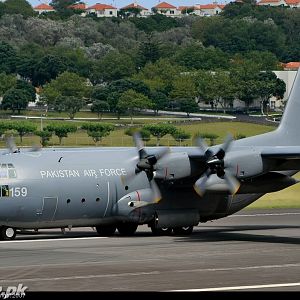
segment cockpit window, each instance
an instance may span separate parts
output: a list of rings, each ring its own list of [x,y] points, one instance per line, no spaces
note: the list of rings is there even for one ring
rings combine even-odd
[[[0,169],[0,179],[17,178],[17,174],[13,164],[9,163],[9,164],[2,163]]]

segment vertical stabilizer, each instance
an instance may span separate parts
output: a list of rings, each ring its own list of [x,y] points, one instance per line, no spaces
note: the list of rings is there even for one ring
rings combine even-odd
[[[298,70],[286,105],[279,127],[277,130],[289,143],[289,144],[300,145],[300,71]]]

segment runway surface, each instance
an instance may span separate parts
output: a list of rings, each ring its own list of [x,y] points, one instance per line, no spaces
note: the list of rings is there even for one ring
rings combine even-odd
[[[101,238],[90,228],[78,228],[64,234],[57,230],[44,230],[36,234],[29,233],[17,235],[16,241],[0,241],[0,286],[4,287],[21,284],[28,286],[28,291],[172,291],[176,290],[191,291],[232,291],[300,291],[300,209],[295,210],[276,210],[262,211],[244,210],[230,217],[197,226],[191,236],[178,236],[154,237],[147,226],[140,226],[134,237],[121,237],[117,235],[109,238]]]

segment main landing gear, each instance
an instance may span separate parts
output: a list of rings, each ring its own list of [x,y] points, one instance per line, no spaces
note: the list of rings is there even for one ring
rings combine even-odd
[[[115,232],[117,228],[119,233],[121,236],[133,236],[137,229],[138,225],[139,224],[127,222],[125,223],[114,224],[106,225],[102,225],[96,226],[96,229],[99,235],[102,236],[112,236],[116,233]]]
[[[190,235],[193,231],[193,226],[179,227],[171,228],[169,227],[157,228],[155,223],[150,225],[151,230],[154,235],[159,236],[167,236],[172,234],[172,231],[174,235]]]
[[[0,229],[0,240],[13,240],[15,238],[16,234],[16,230],[14,228],[3,226],[1,226]]]

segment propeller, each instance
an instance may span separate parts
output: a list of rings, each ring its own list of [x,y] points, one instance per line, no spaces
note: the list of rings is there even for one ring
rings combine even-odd
[[[7,136],[9,137],[5,137],[5,141],[7,149],[8,149],[9,153],[16,153],[20,152],[20,150],[16,145],[15,140],[13,136]],[[34,145],[29,149],[28,148],[27,152],[36,152],[41,150],[41,147],[38,145]]]
[[[146,173],[149,180],[150,182],[153,178],[155,169],[154,167],[157,162],[167,154],[169,153],[169,148],[165,147],[158,149],[155,154],[148,154],[145,149],[144,146],[141,136],[139,132],[135,132],[133,136],[134,142],[136,147],[138,151],[139,159],[138,163],[136,164],[135,173],[136,174],[137,174],[143,171]]]
[[[145,172],[150,184],[150,188],[138,191],[135,192],[143,199],[138,199],[138,201],[133,201],[132,203],[139,202],[139,206],[142,206],[150,204],[159,202],[161,198],[161,194],[158,186],[154,179],[153,180],[155,170],[155,166],[157,162],[169,153],[169,148],[165,147],[160,148],[153,154],[149,154],[145,149],[141,136],[139,132],[135,132],[133,135],[134,144],[137,149],[138,153],[138,160],[135,166],[134,172],[121,177],[123,183],[133,180],[135,176],[142,172]],[[143,197],[145,200],[144,202]]]
[[[229,167],[227,165],[225,168],[224,160],[226,153],[231,145],[233,141],[233,137],[229,134],[221,146],[216,152],[212,149],[207,146],[203,139],[199,138],[196,142],[198,147],[205,159],[206,169],[203,175],[195,182],[194,187],[195,191],[201,196],[203,196],[206,190],[210,188],[213,190],[229,191],[231,194],[235,194],[239,190],[240,184],[233,174],[231,174],[229,170],[225,170]]]

